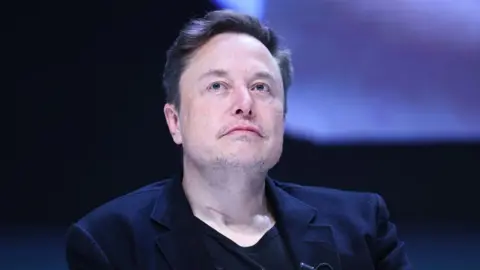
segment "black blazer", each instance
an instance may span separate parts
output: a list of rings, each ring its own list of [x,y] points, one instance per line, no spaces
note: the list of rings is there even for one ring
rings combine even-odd
[[[66,253],[69,269],[106,269],[164,270],[216,269],[203,244],[200,228],[193,226],[196,222],[182,187],[180,179],[176,178],[155,183],[113,200],[96,209],[71,226],[67,233]],[[411,269],[403,244],[397,237],[396,227],[389,220],[389,215],[385,203],[379,195],[375,194],[343,191],[317,187],[309,187],[279,182],[267,177],[266,184],[267,195],[272,205],[278,228],[286,242],[297,266],[302,262],[311,266],[327,263],[335,270],[359,270],[380,269],[384,270]]]

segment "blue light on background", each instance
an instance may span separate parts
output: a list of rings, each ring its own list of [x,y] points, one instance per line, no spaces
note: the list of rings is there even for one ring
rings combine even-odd
[[[244,0],[240,1],[236,0],[213,0],[216,4],[224,9],[230,9],[238,11],[249,14],[258,18],[262,19],[262,18],[264,14],[264,7],[266,0]]]
[[[287,0],[265,1],[225,1],[216,1],[220,8],[234,9],[258,15],[279,33],[287,46],[292,49],[295,72],[294,82],[288,96],[289,108],[286,124],[286,134],[316,142],[341,143],[370,141],[379,142],[420,142],[480,140],[480,15],[480,2],[464,0],[454,1],[411,0],[391,1],[368,0],[362,1],[293,1]]]

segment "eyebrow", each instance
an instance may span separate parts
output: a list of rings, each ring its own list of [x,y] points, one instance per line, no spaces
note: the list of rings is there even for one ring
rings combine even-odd
[[[200,79],[213,76],[214,77],[223,77],[228,78],[229,76],[227,71],[222,69],[212,69],[200,75]],[[258,79],[264,79],[269,80],[273,82],[275,82],[274,76],[270,73],[265,71],[257,71],[259,72],[255,72],[251,79],[253,80]]]
[[[261,79],[270,80],[268,81],[275,82],[274,76],[270,73],[265,71],[258,71],[260,72],[256,72],[252,77],[252,80]]]
[[[203,79],[207,77],[228,77],[228,72],[226,70],[220,69],[211,69],[203,74],[198,78]]]

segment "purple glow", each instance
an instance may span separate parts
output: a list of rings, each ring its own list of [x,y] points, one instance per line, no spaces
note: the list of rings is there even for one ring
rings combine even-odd
[[[354,1],[300,1],[276,0],[265,2],[264,20],[277,31],[292,50],[295,69],[294,84],[288,96],[289,112],[287,119],[286,132],[294,136],[321,142],[383,141],[422,141],[480,139],[480,15],[480,2],[463,0],[436,1],[430,0],[398,0],[384,1],[376,0]]]

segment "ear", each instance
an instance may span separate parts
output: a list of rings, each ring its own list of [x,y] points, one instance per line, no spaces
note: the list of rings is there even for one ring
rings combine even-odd
[[[164,113],[168,128],[171,135],[175,143],[179,145],[182,144],[182,136],[180,131],[180,127],[179,114],[177,110],[173,104],[166,103],[164,107]]]

